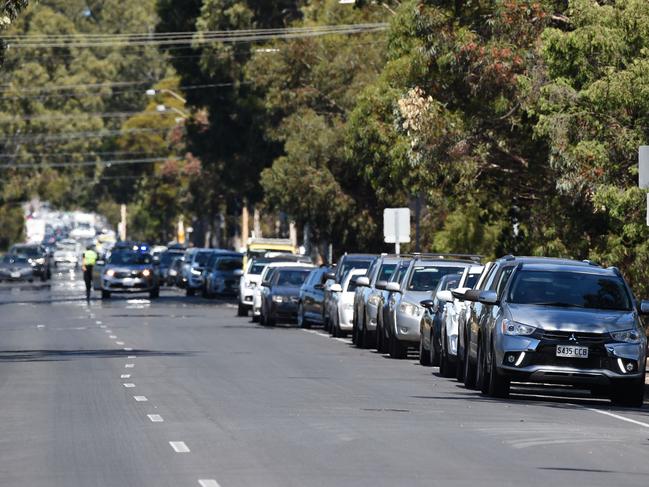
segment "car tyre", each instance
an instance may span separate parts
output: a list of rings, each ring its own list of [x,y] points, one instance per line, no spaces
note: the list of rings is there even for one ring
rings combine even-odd
[[[389,354],[391,358],[396,359],[402,359],[406,358],[407,354],[407,347],[401,344],[399,340],[395,337],[392,334],[389,339]]]
[[[505,398],[509,397],[510,387],[511,382],[509,378],[498,373],[494,351],[492,349],[491,354],[491,363],[488,384],[488,394],[493,397],[501,398]]]
[[[612,384],[612,390],[610,398],[613,404],[619,406],[640,408],[643,404],[644,400],[645,384],[644,377],[638,380],[628,381],[620,381]]]
[[[430,358],[430,354],[429,350],[424,348],[424,340],[423,335],[420,336],[419,353],[419,361],[420,365],[425,366],[431,366]]]
[[[476,388],[480,390],[484,394],[488,394],[488,376],[487,371],[486,356],[484,352],[484,348],[482,344],[480,338],[478,341],[477,365],[476,378]]]
[[[186,296],[191,297],[195,295],[195,290],[191,288],[187,287],[189,288],[186,288]]]
[[[242,305],[242,303],[240,302],[238,303],[237,316],[240,317],[244,317],[248,315],[248,311],[246,306]]]
[[[161,289],[157,288],[151,291],[150,290],[149,297],[151,299],[155,299],[159,298],[160,290]]]
[[[438,349],[435,345],[435,337],[434,332],[431,328],[430,343],[429,347],[430,355],[430,361],[432,366],[440,366],[440,354]]]
[[[456,372],[456,365],[450,359],[448,352],[447,338],[444,329],[442,331],[441,343],[440,360],[440,373],[443,377],[450,378],[455,376]]]
[[[298,307],[297,318],[297,323],[299,328],[307,329],[310,328],[310,324],[308,320],[307,320],[305,316],[304,307],[303,303],[300,303]]]
[[[477,365],[471,363],[469,353],[469,349],[468,342],[469,341],[465,340],[464,355],[464,379],[463,379],[465,387],[472,389],[476,388],[477,370]]]
[[[464,378],[465,365],[464,364],[464,353],[463,349],[461,354],[460,352],[459,345],[459,336],[458,338],[458,346],[456,360],[456,374],[455,376],[457,381],[463,382]]]
[[[111,297],[111,293],[108,291],[102,290],[101,293],[101,298],[104,299],[110,299]]]

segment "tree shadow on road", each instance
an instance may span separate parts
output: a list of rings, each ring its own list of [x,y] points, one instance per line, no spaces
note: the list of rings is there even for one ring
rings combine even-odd
[[[197,352],[191,352],[161,351],[137,349],[129,351],[113,349],[77,350],[66,350],[45,349],[41,350],[10,350],[0,351],[0,363],[17,362],[39,362],[66,361],[81,358],[125,358],[132,354],[138,357],[176,357],[193,356]]]

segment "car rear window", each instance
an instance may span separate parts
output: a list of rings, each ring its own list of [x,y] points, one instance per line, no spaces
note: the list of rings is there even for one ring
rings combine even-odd
[[[407,289],[414,291],[432,291],[438,286],[439,282],[445,275],[452,274],[457,274],[463,271],[464,267],[450,267],[416,266],[413,271]]]
[[[548,306],[627,311],[631,311],[631,299],[622,279],[618,277],[567,271],[527,271],[523,270],[515,274],[509,293],[509,302],[519,304],[528,304]]]
[[[198,252],[195,257],[194,261],[194,265],[200,267],[204,267],[208,262],[210,257],[213,253],[209,251],[205,251],[203,252]]]
[[[220,271],[231,272],[242,268],[242,259],[232,258],[227,259],[221,259],[217,261],[216,265],[216,269]]]

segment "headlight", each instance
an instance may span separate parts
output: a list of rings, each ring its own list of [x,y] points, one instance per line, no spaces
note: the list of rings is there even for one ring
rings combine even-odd
[[[281,303],[285,301],[285,298],[283,296],[279,295],[273,295],[272,297],[272,301],[277,303]],[[286,299],[287,302],[289,300],[287,299]]]
[[[35,258],[35,262],[38,264],[42,264],[41,265],[45,263],[45,259],[43,258],[37,258],[36,260]]]
[[[407,303],[402,303],[399,308],[402,313],[412,316],[417,317],[419,316],[421,312],[421,308],[417,305],[410,303],[405,302]]]
[[[105,272],[105,275],[109,277],[113,277],[115,275],[115,271],[112,269],[110,269]]]
[[[639,331],[635,329],[628,330],[620,331],[610,333],[612,337],[615,341],[627,343],[632,343],[636,344],[641,342],[641,335]]]
[[[202,272],[198,270],[194,269],[191,270],[192,275],[199,276],[203,273]]]
[[[175,276],[177,275],[177,271],[173,269],[169,271],[169,275],[171,276]]]
[[[368,300],[368,304],[372,305],[373,306],[378,306],[380,302],[381,299],[379,295],[372,295]]]
[[[148,269],[146,269],[142,271],[142,276],[145,277],[149,277],[151,275],[151,271]]]
[[[536,329],[535,327],[516,322],[508,319],[503,319],[501,324],[502,328],[502,333],[506,335],[519,336],[526,336],[530,335],[534,333]]]

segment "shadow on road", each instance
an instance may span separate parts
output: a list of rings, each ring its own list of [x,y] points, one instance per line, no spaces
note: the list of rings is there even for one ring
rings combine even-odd
[[[128,351],[112,349],[94,350],[46,350],[14,350],[0,351],[0,362],[37,362],[64,361],[79,358],[117,358],[126,357],[129,355],[136,355],[139,357],[159,357],[192,356],[197,352],[182,352],[166,351],[144,350],[136,350]]]

